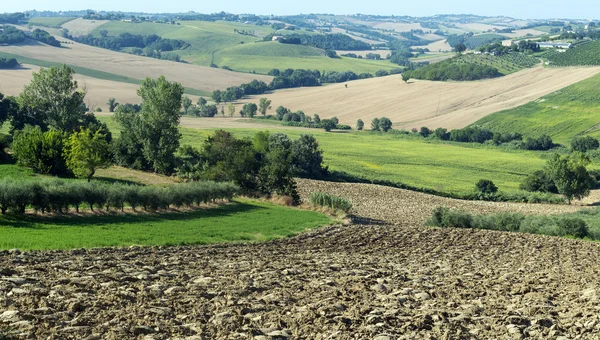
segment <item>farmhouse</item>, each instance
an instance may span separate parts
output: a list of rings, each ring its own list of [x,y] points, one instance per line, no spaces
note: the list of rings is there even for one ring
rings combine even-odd
[[[272,41],[281,41],[283,38],[283,36],[273,36]]]
[[[538,44],[540,48],[551,48],[568,49],[572,47],[572,44],[570,43],[558,42],[540,42]]]

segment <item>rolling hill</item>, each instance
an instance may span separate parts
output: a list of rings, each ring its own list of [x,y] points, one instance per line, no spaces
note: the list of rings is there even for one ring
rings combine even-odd
[[[354,126],[358,118],[366,122],[367,127],[372,118],[385,116],[390,118],[396,128],[418,128],[422,126],[453,128],[460,128],[471,124],[492,113],[520,106],[553,92],[600,73],[600,67],[590,68],[570,68],[564,69],[535,67],[503,77],[490,80],[469,82],[437,82],[414,80],[405,85],[400,76],[390,76],[349,82],[347,89],[344,84],[334,84],[323,87],[282,90],[274,93],[247,99],[242,102],[258,102],[258,97],[267,97],[272,100],[272,107],[283,106],[293,110],[302,110],[309,115],[320,114],[322,118],[338,117],[341,123]]]
[[[498,112],[483,118],[473,124],[485,127],[493,131],[506,132],[517,132],[527,136],[538,136],[542,134],[549,134],[556,142],[567,143],[576,135],[589,134],[600,137],[600,91],[600,75],[595,76],[572,85],[521,106],[509,110]]]

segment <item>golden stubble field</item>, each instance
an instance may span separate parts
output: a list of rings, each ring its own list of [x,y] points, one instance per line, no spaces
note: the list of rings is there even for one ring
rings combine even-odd
[[[588,78],[600,72],[600,67],[560,68],[549,68],[537,67],[496,79],[470,82],[439,82],[412,80],[407,84],[403,82],[400,75],[369,79],[317,87],[281,90],[274,93],[246,99],[244,102],[258,102],[259,97],[267,97],[272,100],[273,109],[281,105],[292,110],[301,110],[310,115],[317,113],[323,118],[338,117],[341,123],[355,125],[357,119],[363,119],[368,127],[372,118],[385,116],[390,118],[397,128],[418,128],[422,126],[453,128],[460,128],[470,124],[492,113],[522,105],[570,85]]]
[[[35,59],[87,68],[137,79],[143,79],[147,77],[157,78],[163,74],[168,80],[180,82],[185,87],[203,91],[212,91],[238,85],[249,82],[255,79],[264,81],[268,83],[273,78],[269,76],[239,73],[221,69],[143,57],[85,45],[74,42],[62,48],[57,48],[42,44],[33,43],[8,46],[0,46],[0,51]],[[58,38],[62,41],[68,40],[66,38]]]

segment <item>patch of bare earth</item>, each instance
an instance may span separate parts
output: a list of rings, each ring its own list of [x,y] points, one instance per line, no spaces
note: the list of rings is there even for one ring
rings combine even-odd
[[[373,219],[365,224],[327,227],[292,238],[263,243],[193,247],[143,247],[23,253],[11,250],[0,253],[0,322],[23,338],[82,339],[373,339],[596,339],[600,329],[599,269],[600,244],[553,237],[477,230],[432,229],[420,225],[429,208],[441,203],[451,204],[481,212],[512,210],[536,213],[567,211],[570,207],[526,206],[469,202],[456,202],[379,186],[338,184],[302,180],[298,183],[304,197],[312,191],[327,191],[353,199],[357,212]]]

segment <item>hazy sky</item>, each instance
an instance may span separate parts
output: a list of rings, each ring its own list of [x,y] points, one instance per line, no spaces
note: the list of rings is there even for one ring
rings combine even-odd
[[[186,12],[191,10],[202,13],[210,13],[224,11],[233,13],[278,14],[318,13],[353,14],[359,13],[372,14],[424,16],[439,14],[456,14],[503,15],[521,18],[569,18],[592,19],[600,17],[600,0],[574,0],[568,1],[560,0],[498,0],[494,1],[484,0],[455,0],[451,1],[435,0],[382,0],[376,1],[360,0],[307,0],[275,1],[253,0],[198,1],[184,0],[167,1],[129,0],[98,0],[94,1],[70,0],[20,0],[18,1],[2,1],[0,12],[11,12],[29,10],[79,10],[86,9],[143,12]]]

